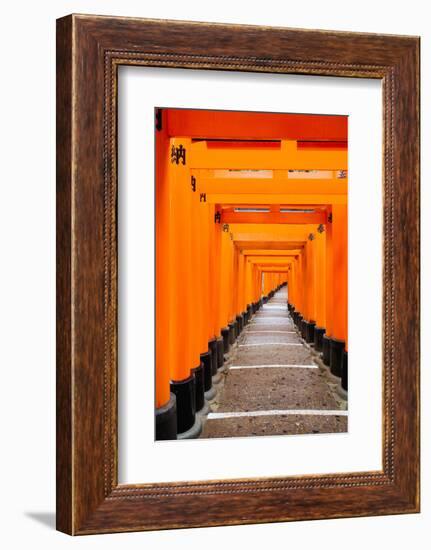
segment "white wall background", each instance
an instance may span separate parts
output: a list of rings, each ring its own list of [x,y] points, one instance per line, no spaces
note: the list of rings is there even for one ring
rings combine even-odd
[[[430,488],[430,417],[431,409],[430,378],[431,353],[424,345],[422,355],[422,378],[423,396],[422,419],[423,432],[422,515],[338,520],[85,537],[73,539],[54,531],[55,405],[55,56],[55,19],[71,12],[195,20],[418,35],[422,36],[422,151],[431,150],[430,97],[431,35],[427,3],[420,0],[347,2],[343,0],[304,0],[297,2],[266,0],[262,2],[219,0],[213,3],[194,0],[160,0],[150,3],[133,0],[60,0],[37,3],[17,0],[3,4],[1,21],[2,81],[0,91],[1,176],[0,225],[1,262],[0,281],[1,386],[0,401],[1,452],[0,543],[6,549],[33,546],[49,550],[69,547],[90,548],[185,548],[189,549],[246,546],[252,550],[269,544],[324,549],[342,545],[350,550],[381,546],[393,549],[426,548],[431,516]],[[431,207],[430,169],[427,157],[422,154],[422,231],[423,239],[422,282],[422,323],[424,335],[431,330],[430,286],[431,264],[427,237],[431,232],[431,217],[427,212]]]

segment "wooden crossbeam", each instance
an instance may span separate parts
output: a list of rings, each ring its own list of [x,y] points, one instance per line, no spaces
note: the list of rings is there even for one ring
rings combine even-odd
[[[213,204],[228,205],[269,205],[274,204],[290,206],[294,205],[308,207],[312,205],[329,205],[334,204],[347,205],[347,195],[309,194],[269,194],[265,195],[261,194],[252,194],[246,193],[242,194],[228,193],[223,194],[210,194],[206,196],[206,201]]]
[[[292,259],[298,254],[292,254],[281,257],[269,256],[268,257],[264,256],[248,257],[249,261],[253,264],[259,264],[278,265],[282,265],[287,263],[291,263]]]
[[[199,191],[214,195],[227,194],[245,194],[282,195],[346,195],[348,185],[347,178],[342,179],[338,178],[324,179],[285,179],[267,178],[202,178],[196,176]]]
[[[273,113],[186,109],[166,109],[168,136],[186,135],[195,138],[230,139],[284,139],[307,140],[343,141],[347,140],[347,116],[340,116],[310,115],[283,113]]]
[[[278,239],[284,240],[286,237],[290,239],[297,240],[298,238],[303,239],[307,237],[309,233],[316,229],[316,224],[291,225],[273,224],[266,224],[262,227],[258,224],[229,224],[229,231],[234,235],[234,239],[240,238],[239,235],[246,238],[253,238],[257,236],[262,237],[267,237],[270,239]]]
[[[212,147],[205,141],[193,142],[188,153],[187,163],[190,169],[229,169],[244,170],[281,169],[304,170],[347,170],[347,150],[302,149],[297,147],[296,141],[280,141],[280,147],[246,147],[242,148],[234,147]]]
[[[221,223],[238,224],[279,224],[292,225],[315,224],[325,224],[327,221],[327,216],[325,212],[305,213],[279,213],[281,212],[255,213],[222,212],[221,217]]]

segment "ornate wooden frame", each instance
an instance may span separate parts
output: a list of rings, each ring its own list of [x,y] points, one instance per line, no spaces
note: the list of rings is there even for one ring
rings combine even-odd
[[[418,512],[419,504],[419,38],[399,36],[108,17],[72,15],[57,21],[57,529],[70,534],[77,534],[266,522]],[[148,66],[375,78],[383,81],[384,121],[384,270],[383,329],[383,470],[357,473],[177,483],[163,483],[128,486],[117,483],[116,244],[116,113],[117,67],[124,64]]]

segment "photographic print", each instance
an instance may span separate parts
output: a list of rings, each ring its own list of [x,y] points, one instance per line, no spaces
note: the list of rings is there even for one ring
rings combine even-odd
[[[348,117],[339,115],[188,109],[157,107],[155,111],[156,305],[156,335],[155,440],[278,436],[348,432],[347,368],[348,354]]]

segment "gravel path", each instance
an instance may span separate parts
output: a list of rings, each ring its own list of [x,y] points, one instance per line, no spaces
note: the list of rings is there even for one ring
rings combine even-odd
[[[347,417],[346,404],[338,398],[325,374],[314,361],[310,350],[297,332],[286,307],[287,294],[284,287],[255,314],[234,345],[216,398],[211,404],[211,412],[205,420],[201,438],[216,438],[246,436],[347,432]]]

